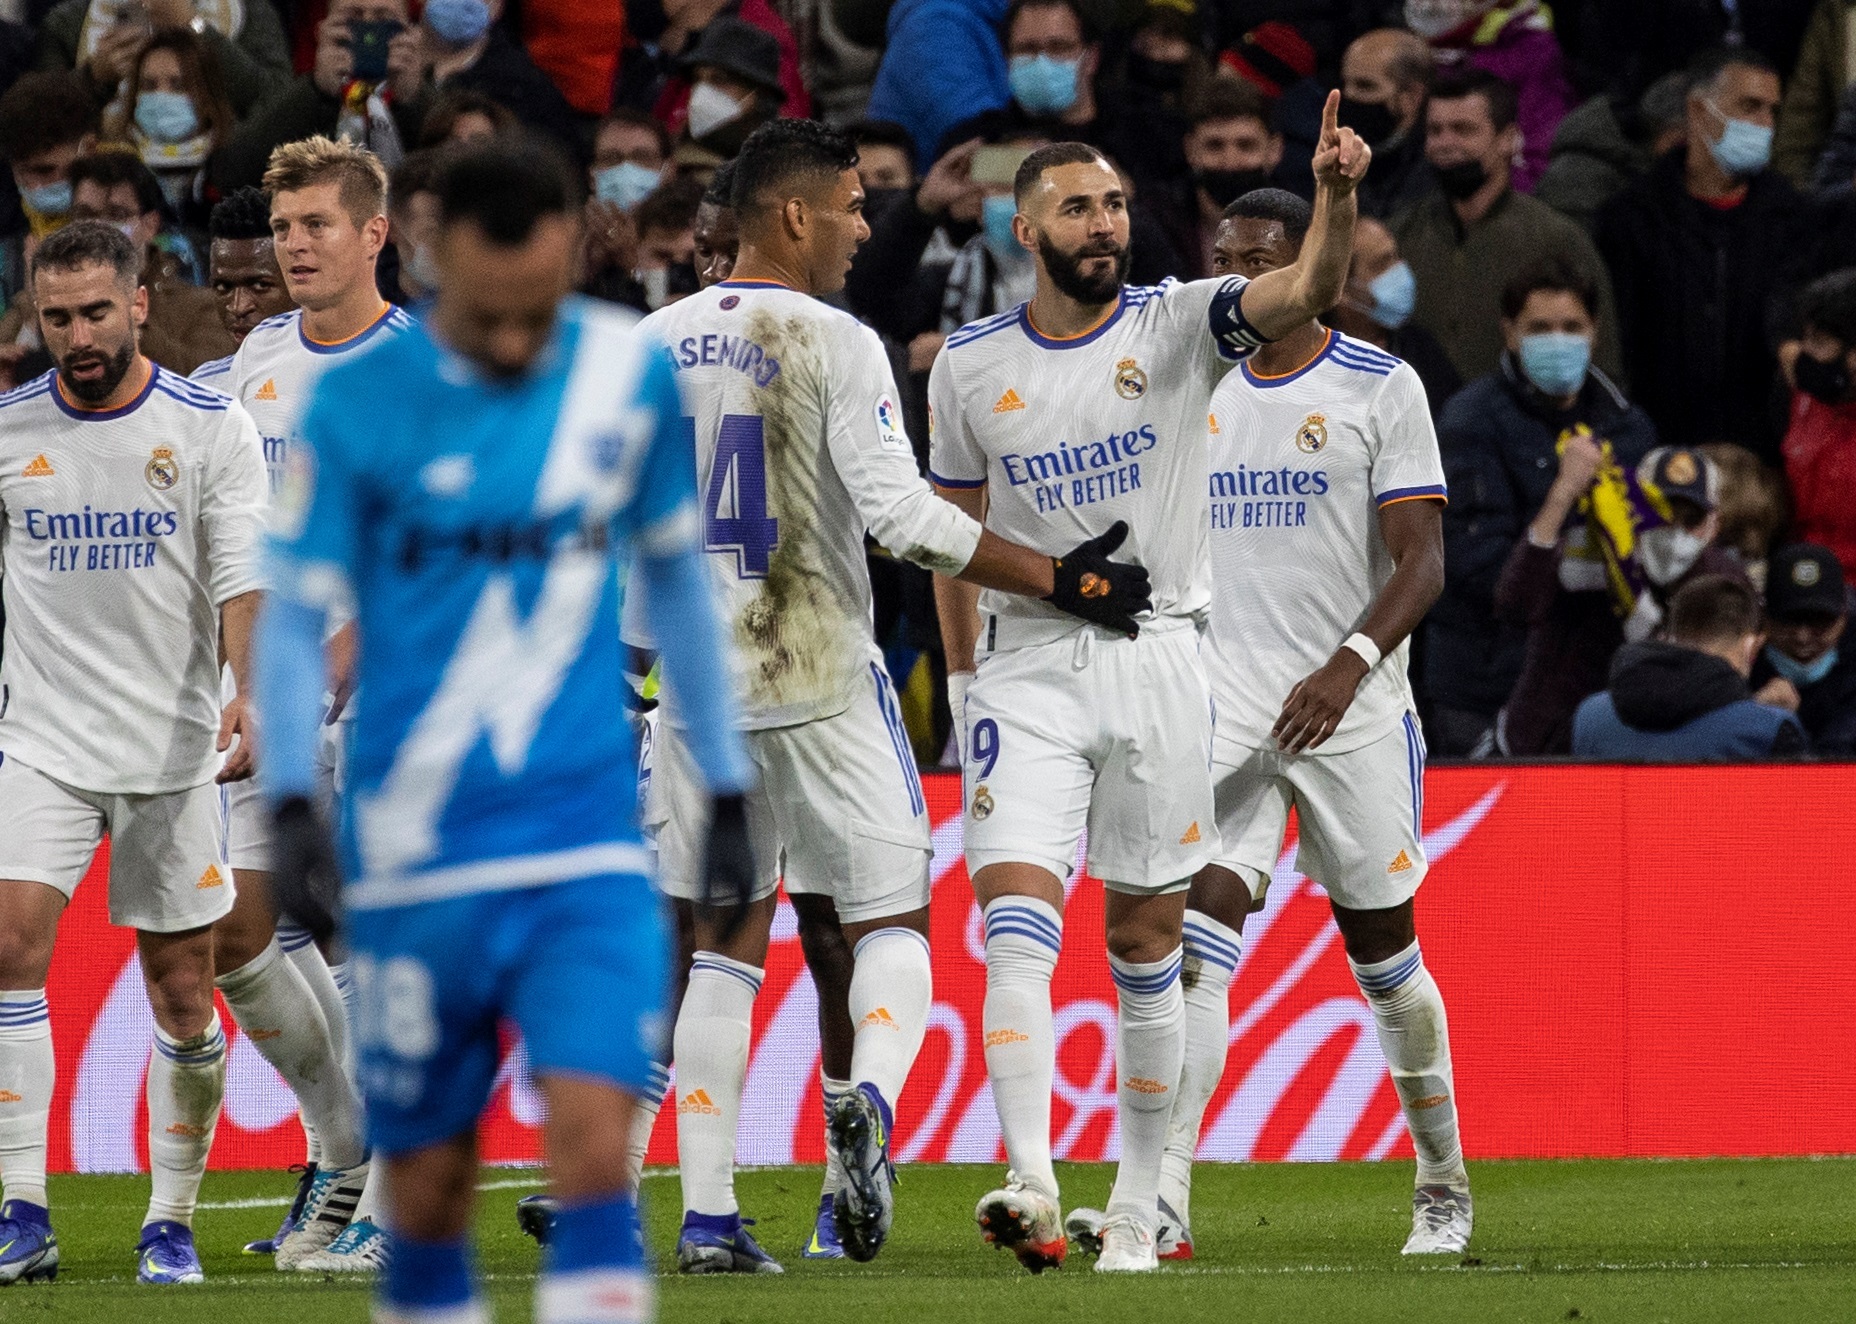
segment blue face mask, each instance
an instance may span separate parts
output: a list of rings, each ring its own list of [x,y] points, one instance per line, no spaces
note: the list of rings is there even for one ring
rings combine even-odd
[[[1839,659],[1838,649],[1832,648],[1810,663],[1801,663],[1780,651],[1772,645],[1767,645],[1764,650],[1766,659],[1780,676],[1798,687],[1812,685],[1824,679],[1836,665]]]
[[[1007,261],[1026,256],[1025,251],[1016,239],[1013,224],[1016,213],[1016,204],[1012,194],[985,197],[982,206],[982,229],[985,244],[997,259]]]
[[[1416,279],[1411,267],[1401,259],[1373,280],[1368,287],[1373,303],[1367,312],[1374,322],[1387,329],[1394,330],[1405,324],[1411,316],[1415,305]]]
[[[482,37],[489,27],[491,19],[489,7],[485,0],[428,0],[423,13],[423,20],[440,39],[451,45],[466,45]]]
[[[660,182],[660,172],[629,161],[595,171],[593,177],[596,195],[599,200],[610,203],[626,211],[632,210],[656,189]]]
[[[178,142],[194,135],[199,130],[199,119],[190,97],[179,92],[147,91],[138,94],[135,107],[135,123],[149,138],[166,143]]]
[[[1743,177],[1755,175],[1766,167],[1770,159],[1774,135],[1774,128],[1726,116],[1709,101],[1709,109],[1724,122],[1721,139],[1709,142],[1709,151],[1723,171],[1732,176]]]
[[[73,197],[73,186],[67,179],[49,184],[20,189],[20,195],[26,207],[41,217],[58,218],[67,215],[71,209]]]
[[[1071,108],[1077,100],[1080,60],[1060,61],[1041,55],[1012,57],[1009,66],[1008,81],[1012,95],[1026,112],[1035,116],[1059,115]]]
[[[1545,395],[1559,397],[1575,394],[1583,385],[1589,368],[1591,351],[1590,342],[1583,336],[1570,333],[1552,332],[1525,336],[1521,339],[1518,355],[1522,370],[1530,382]]]

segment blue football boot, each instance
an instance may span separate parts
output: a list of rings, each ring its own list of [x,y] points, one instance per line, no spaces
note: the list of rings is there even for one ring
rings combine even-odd
[[[0,1206],[0,1286],[21,1282],[31,1283],[56,1279],[59,1260],[59,1251],[46,1208],[20,1200],[11,1200]]]
[[[833,1217],[834,1196],[830,1194],[825,1194],[820,1197],[815,1225],[809,1240],[802,1250],[802,1258],[810,1260],[828,1260],[845,1258],[845,1252],[838,1236]]]
[[[195,1284],[204,1282],[204,1273],[194,1242],[192,1230],[184,1224],[169,1220],[158,1220],[144,1226],[137,1248],[137,1279],[139,1283],[157,1285]]]
[[[784,1273],[783,1267],[761,1248],[747,1229],[754,1222],[737,1214],[711,1216],[688,1211],[684,1218],[677,1242],[678,1271],[691,1274],[757,1273]]]

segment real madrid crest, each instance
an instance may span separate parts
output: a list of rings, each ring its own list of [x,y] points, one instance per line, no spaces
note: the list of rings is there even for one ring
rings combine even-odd
[[[1127,400],[1139,400],[1144,396],[1148,388],[1148,378],[1135,359],[1129,358],[1120,361],[1117,365],[1115,375],[1115,388],[1118,395]]]
[[[1295,437],[1295,442],[1298,449],[1305,453],[1313,454],[1323,449],[1329,440],[1324,414],[1317,412],[1309,414],[1298,427]]]
[[[1799,560],[1793,565],[1790,576],[1794,585],[1803,588],[1815,587],[1821,579],[1821,567],[1813,560]]]
[[[971,814],[976,821],[986,819],[994,810],[994,802],[986,785],[982,783],[976,786],[973,793],[971,805]]]
[[[145,467],[145,479],[152,488],[164,491],[172,488],[179,479],[179,467],[170,447],[158,446],[153,449],[152,456]]]

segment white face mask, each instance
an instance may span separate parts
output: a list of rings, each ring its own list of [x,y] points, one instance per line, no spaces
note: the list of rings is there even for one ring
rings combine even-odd
[[[687,111],[688,128],[692,138],[700,139],[743,113],[743,107],[725,92],[713,84],[705,82],[697,85],[690,95]]]
[[[1708,545],[1710,540],[1700,534],[1671,524],[1647,530],[1640,534],[1636,555],[1645,575],[1653,584],[1662,587],[1673,583],[1690,569]]]

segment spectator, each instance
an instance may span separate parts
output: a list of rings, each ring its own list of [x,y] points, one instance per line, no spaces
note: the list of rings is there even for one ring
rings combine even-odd
[[[1796,506],[1794,532],[1797,537],[1832,549],[1848,574],[1856,574],[1856,269],[1847,269],[1822,278],[1807,288],[1799,304],[1805,332],[1789,368],[1793,391],[1789,424],[1782,455]]]
[[[230,141],[209,163],[210,180],[222,192],[261,182],[272,150],[285,143],[315,136],[345,138],[369,147],[391,170],[405,154],[404,143],[416,142],[424,105],[425,64],[420,33],[408,27],[407,0],[330,0],[327,16],[318,27],[312,71],[290,82],[261,108],[244,119]],[[367,23],[398,23],[402,28],[388,42],[385,76],[377,80],[357,77],[353,48],[355,26]]]
[[[606,115],[612,109],[613,93],[626,33],[627,6],[621,4],[587,3],[583,0],[526,0],[519,6],[522,45],[539,68],[548,76],[578,114],[597,117]]]
[[[1787,526],[1789,515],[1785,484],[1780,474],[1743,447],[1719,441],[1696,448],[1714,464],[1720,475],[1719,507],[1720,523],[1716,544],[1737,558],[1756,587],[1764,583],[1768,555],[1779,533]]]
[[[671,150],[669,135],[661,124],[642,112],[620,107],[597,124],[593,140],[593,157],[588,179],[594,200],[623,212],[631,212],[663,182]]]
[[[1630,474],[1592,436],[1577,431],[1562,438],[1559,471],[1547,497],[1508,557],[1493,595],[1497,621],[1527,627],[1524,661],[1515,688],[1497,718],[1493,744],[1502,755],[1525,757],[1569,752],[1573,715],[1583,699],[1604,687],[1612,656],[1625,643],[1647,640],[1663,622],[1668,598],[1696,575],[1722,575],[1745,580],[1736,559],[1713,545],[1718,528],[1718,475],[1710,462],[1693,450],[1658,446]],[[1576,508],[1584,519],[1562,533]]]
[[[420,19],[430,80],[437,89],[474,92],[508,109],[521,124],[553,139],[577,160],[584,162],[587,154],[579,117],[557,88],[499,23],[504,0],[426,0]]]
[[[880,199],[866,210],[872,235],[858,251],[846,281],[845,298],[850,310],[888,339],[905,345],[920,339],[919,355],[930,364],[943,336],[940,329],[942,299],[948,268],[958,247],[979,232],[986,189],[972,179],[972,162],[985,139],[976,137],[957,146],[936,161],[911,195]]]
[[[1856,77],[1856,0],[1817,0],[1778,117],[1772,153],[1774,167],[1800,188],[1809,186],[1837,115],[1839,99]]]
[[[1075,0],[1015,0],[1004,19],[1004,36],[1009,84],[1015,109],[1051,139],[1083,141],[1109,152],[1102,139],[1102,108],[1097,99],[1096,78],[1101,62],[1101,43]]]
[[[110,101],[133,71],[139,49],[157,31],[189,28],[204,42],[225,79],[229,101],[237,115],[246,115],[292,77],[289,48],[272,0],[243,0],[240,5],[184,0],[147,0],[139,6],[114,4],[109,0],[62,0],[47,13],[39,29],[37,60],[40,69],[75,70],[87,78],[98,104]]]
[[[1687,146],[1658,159],[1649,174],[1604,206],[1596,234],[1616,286],[1626,371],[1634,390],[1666,441],[1689,446],[1724,438],[1746,446],[1767,461],[1777,460],[1779,435],[1770,407],[1776,361],[1767,333],[1775,298],[1802,276],[1813,249],[1812,219],[1799,194],[1767,165],[1780,80],[1760,56],[1744,50],[1712,53],[1696,65],[1687,95]]]
[[[431,99],[422,119],[417,145],[421,149],[479,143],[514,132],[519,123],[509,109],[487,96],[465,89],[452,89],[439,93]]]
[[[1627,644],[1618,651],[1611,668],[1608,689],[1583,701],[1574,718],[1572,754],[1583,759],[1644,762],[1725,762],[1798,757],[1809,749],[1804,730],[1790,710],[1755,698],[1747,682],[1765,639],[1757,595],[1743,581],[1719,576],[1702,576],[1685,585],[1671,598],[1668,640]]]
[[[615,98],[619,103],[649,110],[676,133],[682,131],[691,85],[686,75],[690,52],[710,27],[721,21],[743,24],[773,39],[777,71],[775,88],[784,115],[803,117],[811,115],[811,100],[801,66],[798,42],[779,9],[769,0],[638,0],[626,7],[626,22],[634,43],[626,53]]]
[[[1356,224],[1350,269],[1342,300],[1326,320],[1344,333],[1380,347],[1413,366],[1423,384],[1434,420],[1463,384],[1445,351],[1433,335],[1410,320],[1416,294],[1416,280],[1408,263],[1403,260],[1392,232],[1381,221],[1363,216]]]
[[[434,185],[442,154],[432,150],[413,151],[391,173],[388,194],[389,236],[393,260],[376,263],[383,296],[400,305],[423,303],[436,292],[437,280],[434,246],[439,222],[439,204]]]
[[[1251,84],[1234,78],[1214,79],[1190,110],[1182,151],[1189,175],[1158,192],[1155,213],[1184,264],[1175,274],[1184,279],[1199,279],[1211,275],[1212,247],[1226,207],[1245,193],[1267,186],[1283,154],[1283,138],[1270,127],[1268,105]]]
[[[216,205],[209,214],[209,288],[216,303],[222,327],[237,345],[260,323],[270,317],[283,314],[295,306],[279,271],[270,226],[269,197],[253,186],[236,191]]]
[[[734,163],[726,163],[716,171],[698,206],[694,231],[694,258],[699,286],[705,288],[730,278],[738,255],[739,241],[738,219],[732,201]]]
[[[645,308],[652,311],[699,289],[695,264],[695,228],[698,209],[707,186],[691,178],[670,180],[640,204],[635,217],[638,234],[637,274],[644,291]]]
[[[895,124],[878,121],[863,121],[851,126],[848,131],[859,151],[858,175],[866,196],[866,211],[872,199],[896,195],[915,187],[914,145],[906,130]]]
[[[135,63],[121,102],[121,114],[109,128],[112,140],[132,142],[158,180],[172,212],[187,226],[202,227],[210,209],[205,193],[207,159],[230,139],[237,123],[211,47],[187,28],[158,31],[145,45]]]
[[[1838,647],[1846,629],[1849,611],[1846,580],[1840,564],[1828,548],[1802,542],[1781,548],[1772,557],[1765,598],[1767,642],[1755,663],[1750,683],[1764,700],[1795,712],[1810,740],[1813,751],[1821,756],[1848,760],[1856,756],[1856,652],[1844,656]]]
[[[1592,98],[1567,115],[1554,139],[1551,159],[1533,195],[1577,223],[1589,233],[1595,229],[1598,209],[1646,172],[1657,158],[1682,146],[1686,140],[1685,75],[1672,72],[1651,85],[1634,106],[1620,107],[1604,94]]]
[[[1365,33],[1348,46],[1342,60],[1340,122],[1360,135],[1374,151],[1371,166],[1357,191],[1361,214],[1384,219],[1413,204],[1433,186],[1425,156],[1424,111],[1434,71],[1430,47],[1408,30],[1385,28]]]
[[[1522,274],[1502,292],[1502,331],[1506,348],[1497,371],[1467,385],[1444,410],[1438,434],[1452,501],[1445,511],[1446,588],[1425,623],[1423,687],[1431,702],[1432,746],[1442,753],[1463,756],[1485,743],[1497,714],[1520,678],[1528,641],[1521,622],[1499,622],[1495,605],[1498,580],[1531,519],[1542,523],[1542,542],[1550,546],[1561,530],[1537,518],[1553,497],[1559,439],[1584,431],[1605,446],[1614,464],[1633,469],[1655,446],[1655,431],[1642,411],[1629,404],[1616,384],[1589,363],[1597,332],[1595,288],[1587,276],[1561,264],[1547,263]]]
[[[1249,30],[1219,56],[1218,73],[1246,81],[1266,98],[1272,110],[1272,128],[1285,140],[1284,156],[1275,173],[1274,184],[1305,198],[1313,197],[1313,175],[1310,163],[1320,134],[1321,119],[1330,87],[1316,78],[1316,51],[1297,26],[1280,20],[1269,20]],[[1177,174],[1176,164],[1167,173]]]
[[[1546,168],[1553,136],[1575,102],[1549,8],[1538,0],[1523,0],[1503,5],[1500,0],[1407,0],[1405,11],[1408,26],[1433,46],[1439,70],[1481,69],[1501,79],[1515,89],[1520,158],[1513,171],[1514,188],[1530,193]]]
[[[732,158],[750,133],[779,114],[785,97],[781,84],[780,48],[776,38],[741,19],[722,17],[708,25],[681,63],[691,82],[682,124],[689,140],[724,159]]]
[[[887,43],[868,105],[867,117],[902,124],[916,144],[916,169],[926,173],[952,144],[943,141],[952,129],[982,114],[1004,108],[1010,100],[1006,59],[998,31],[1009,0],[897,0],[887,20]]]
[[[1435,86],[1426,109],[1426,155],[1440,187],[1391,223],[1400,248],[1418,280],[1414,320],[1438,337],[1463,380],[1472,380],[1496,371],[1505,347],[1500,327],[1501,294],[1520,274],[1545,261],[1559,261],[1584,277],[1598,293],[1597,363],[1615,373],[1617,343],[1609,283],[1593,243],[1577,226],[1534,198],[1513,191],[1509,167],[1518,145],[1513,88],[1489,73],[1473,70]]]
[[[39,72],[22,76],[0,100],[0,152],[9,166],[31,234],[40,238],[62,225],[68,217],[71,203],[70,169],[73,163],[96,146],[99,109],[82,81],[69,73]],[[8,262],[8,297],[24,283],[24,271]]]

